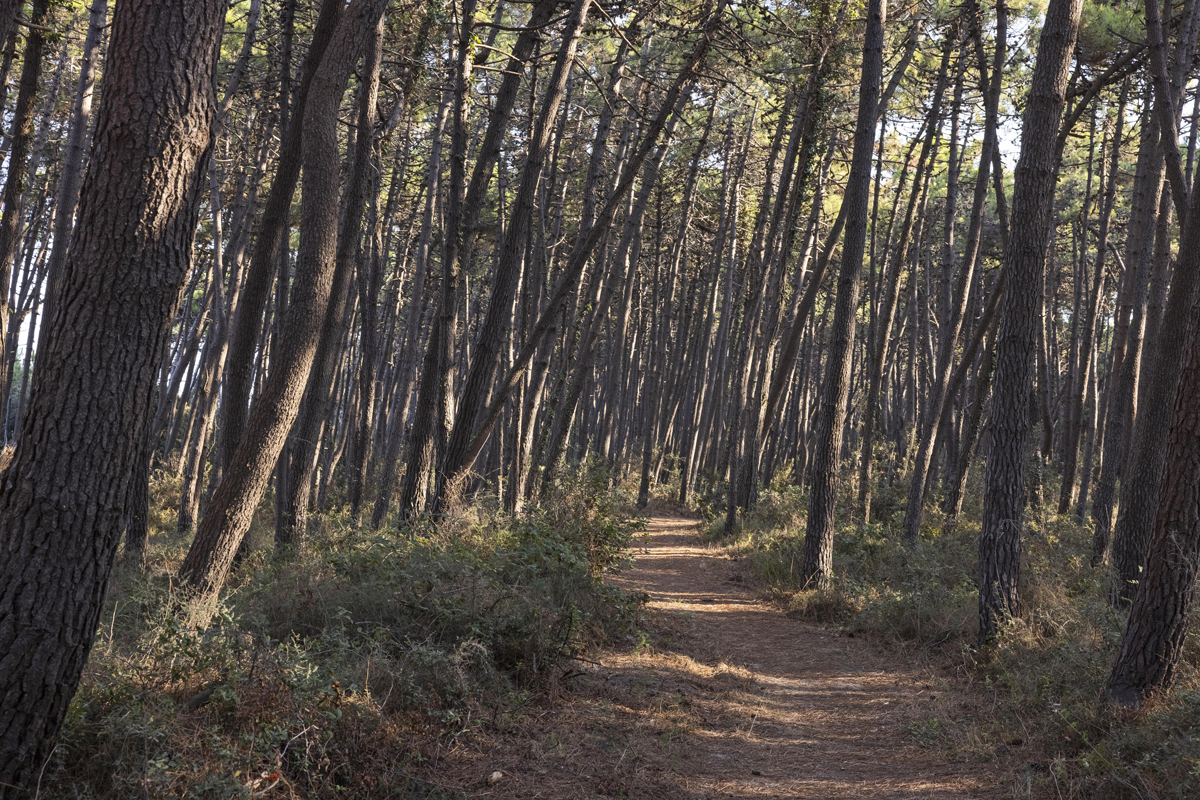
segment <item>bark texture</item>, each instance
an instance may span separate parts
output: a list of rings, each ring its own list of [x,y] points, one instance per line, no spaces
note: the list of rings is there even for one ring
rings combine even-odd
[[[250,412],[246,432],[213,498],[180,570],[180,577],[197,600],[211,601],[224,585],[238,548],[270,478],[298,410],[317,349],[323,320],[331,295],[338,238],[338,204],[334,199],[339,181],[337,114],[353,65],[386,6],[386,0],[355,0],[343,13],[324,57],[313,79],[303,122],[303,191],[301,235],[297,257],[296,279],[283,324],[284,331],[270,376]]]
[[[89,653],[125,517],[129,487],[148,422],[153,384],[188,268],[209,151],[209,130],[216,106],[212,76],[226,5],[216,0],[197,2],[130,0],[117,4],[91,164],[83,185],[75,237],[62,274],[63,296],[49,319],[45,347],[33,383],[28,420],[0,488],[0,797],[15,797],[32,788],[50,750]]]
[[[1045,260],[1053,213],[1053,204],[1057,174],[1056,141],[1063,112],[1071,60],[1079,28],[1082,0],[1051,0],[1039,43],[1037,58],[1023,124],[1021,153],[1015,172],[1010,237],[1005,258],[1006,286],[1001,305],[1001,321],[997,339],[995,377],[989,423],[992,439],[988,457],[983,519],[979,545],[979,635],[981,642],[992,640],[1003,620],[1017,613],[1024,492],[1025,443],[1030,424],[1028,394],[1033,381]]]
[[[887,8],[881,0],[870,0],[867,7],[859,105],[851,167],[843,202],[846,209],[845,233],[835,306],[831,346],[820,411],[802,569],[802,584],[820,585],[831,577],[835,507],[843,430],[849,393],[855,334],[855,314],[858,302],[869,212],[871,168],[879,94],[882,81],[884,25]]]

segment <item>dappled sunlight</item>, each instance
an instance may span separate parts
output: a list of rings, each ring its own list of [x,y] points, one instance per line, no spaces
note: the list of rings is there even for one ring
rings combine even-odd
[[[970,769],[951,769],[905,739],[910,710],[921,698],[920,677],[877,666],[867,644],[786,616],[759,600],[746,586],[738,563],[700,544],[692,530],[680,531],[675,521],[653,521],[655,533],[648,553],[639,555],[634,569],[615,578],[612,583],[649,594],[648,611],[670,634],[654,649],[608,659],[604,668],[607,684],[633,688],[626,710],[632,715],[647,698],[665,707],[687,707],[700,722],[687,732],[689,770],[676,781],[691,796],[799,798],[874,797],[962,798],[1000,796],[997,788],[970,777]]]
[[[980,800],[1007,796],[982,765],[947,764],[936,749],[921,748],[909,737],[909,726],[928,700],[926,677],[875,650],[870,643],[792,618],[757,598],[740,571],[746,566],[701,545],[690,522],[653,520],[648,552],[639,554],[633,567],[609,579],[616,586],[647,593],[646,620],[650,633],[639,646],[592,655],[579,668],[576,698],[492,744],[489,750],[459,755],[473,760],[479,775],[495,769],[515,776],[508,792],[493,796],[541,798],[615,797],[705,800],[720,798],[812,799],[865,798]]]

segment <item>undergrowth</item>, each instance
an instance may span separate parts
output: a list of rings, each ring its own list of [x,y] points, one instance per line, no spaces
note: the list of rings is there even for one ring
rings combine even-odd
[[[171,582],[188,542],[169,531],[178,483],[162,476],[154,480],[149,570],[118,564],[89,664],[41,783],[42,796],[61,798],[244,798],[269,793],[275,797],[457,797],[426,778],[439,755],[460,740],[502,725],[538,695],[561,690],[590,646],[635,634],[641,598],[605,585],[600,576],[625,565],[641,520],[617,513],[605,477],[592,469],[568,479],[547,505],[516,518],[481,512],[435,529],[429,522],[373,533],[336,514],[324,518],[304,551],[284,558],[258,548],[240,564],[210,626],[200,630],[185,623]],[[255,531],[261,545],[266,527],[260,519]],[[270,497],[260,515],[270,517]]]
[[[1132,715],[1119,715],[1101,701],[1127,615],[1108,604],[1108,567],[1090,567],[1091,530],[1045,506],[1029,510],[1023,546],[1021,614],[1009,623],[993,646],[977,650],[977,554],[981,492],[977,471],[960,519],[956,523],[939,510],[936,496],[929,501],[919,542],[908,548],[902,542],[905,481],[879,486],[872,505],[873,521],[867,525],[843,512],[856,504],[852,488],[843,483],[834,553],[834,579],[827,588],[802,589],[798,582],[803,554],[807,493],[783,481],[762,493],[757,507],[743,517],[736,537],[724,538],[722,519],[712,521],[705,532],[743,562],[789,612],[836,628],[846,635],[868,635],[892,643],[966,689],[975,700],[969,705],[933,704],[910,724],[910,738],[919,745],[943,747],[952,758],[998,761],[1010,769],[1014,797],[1083,798],[1200,798],[1200,638],[1193,624],[1173,690]]]

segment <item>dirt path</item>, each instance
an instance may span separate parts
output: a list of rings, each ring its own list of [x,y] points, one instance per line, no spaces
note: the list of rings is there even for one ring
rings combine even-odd
[[[909,726],[934,693],[927,675],[866,642],[792,619],[759,601],[743,581],[737,564],[698,541],[693,521],[659,518],[651,521],[649,552],[639,557],[634,568],[613,581],[622,587],[650,593],[647,616],[652,639],[632,652],[603,654],[582,681],[586,684],[535,719],[517,723],[500,738],[450,754],[454,774],[494,777],[454,787],[472,797],[571,798],[614,797],[641,798],[929,798],[961,800],[1009,797],[994,773],[981,765],[947,764],[936,750],[914,745]]]

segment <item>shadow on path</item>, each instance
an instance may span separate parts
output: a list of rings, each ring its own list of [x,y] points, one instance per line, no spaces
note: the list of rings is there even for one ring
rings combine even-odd
[[[509,731],[501,742],[462,755],[483,775],[498,769],[505,777],[468,792],[470,797],[587,798],[613,797],[694,800],[705,798],[892,798],[907,800],[991,800],[1009,796],[985,765],[949,764],[935,750],[918,747],[908,734],[913,709],[931,697],[925,674],[870,644],[789,617],[757,599],[737,571],[737,565],[698,540],[694,521],[660,518],[650,521],[648,552],[639,555],[632,569],[610,580],[615,586],[648,593],[647,620],[652,639],[632,651],[601,654],[598,665],[586,665],[579,694],[566,697],[536,720]]]

